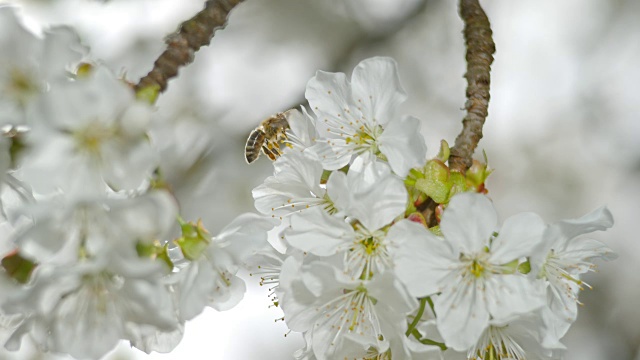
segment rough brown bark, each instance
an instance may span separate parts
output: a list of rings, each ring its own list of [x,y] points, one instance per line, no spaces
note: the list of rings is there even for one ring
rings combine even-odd
[[[466,94],[467,99],[465,106],[467,113],[463,120],[463,129],[455,140],[455,144],[451,149],[451,155],[449,159],[449,168],[465,173],[472,163],[472,156],[482,136],[482,128],[488,113],[488,105],[490,98],[490,72],[495,50],[490,23],[478,0],[460,0],[460,15],[464,23],[464,36],[467,49],[466,55],[467,69],[465,76],[468,83]]]
[[[243,0],[208,0],[203,10],[190,19],[182,23],[178,31],[166,38],[167,48],[155,62],[152,70],[135,85],[136,91],[151,86],[158,86],[161,93],[166,89],[168,80],[176,76],[180,67],[184,66],[192,62],[195,54],[201,47],[209,44],[214,35],[215,31],[226,26],[229,12]]]
[[[466,54],[467,70],[465,76],[467,83],[465,108],[467,113],[463,120],[463,128],[457,137],[454,145],[451,149],[448,165],[451,170],[460,172],[464,174],[472,164],[472,156],[482,136],[482,128],[488,113],[488,105],[490,98],[490,70],[495,50],[490,23],[478,0],[460,0],[459,9],[461,17],[464,23],[464,37],[467,50]],[[430,199],[418,209],[423,215],[429,227],[437,225],[436,212],[437,203]]]

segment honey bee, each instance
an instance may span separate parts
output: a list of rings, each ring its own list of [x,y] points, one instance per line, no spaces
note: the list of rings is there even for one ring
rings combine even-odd
[[[286,131],[289,127],[287,120],[287,112],[282,113],[278,113],[265,120],[251,132],[247,140],[245,148],[245,158],[247,163],[253,163],[259,156],[261,151],[272,160],[275,161],[280,154],[280,144],[287,139]]]

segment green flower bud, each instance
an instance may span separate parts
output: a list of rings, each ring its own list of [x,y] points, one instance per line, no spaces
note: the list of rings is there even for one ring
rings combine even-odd
[[[448,201],[449,193],[453,184],[451,180],[449,168],[441,161],[436,159],[434,159],[427,162],[424,173],[424,178],[417,179],[415,183],[415,187],[430,197],[437,203],[443,203]]]

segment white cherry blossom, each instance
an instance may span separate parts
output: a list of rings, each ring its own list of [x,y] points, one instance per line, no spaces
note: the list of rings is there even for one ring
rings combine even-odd
[[[544,300],[541,289],[535,286],[527,277],[517,274],[515,269],[518,260],[531,254],[540,244],[544,223],[536,214],[523,213],[507,219],[500,230],[497,223],[497,215],[488,197],[474,193],[464,193],[454,196],[444,213],[440,225],[444,238],[437,237],[420,224],[403,220],[393,226],[387,236],[398,244],[398,249],[392,249],[397,275],[414,296],[421,297],[439,294],[434,300],[439,330],[447,345],[458,351],[465,350],[472,346],[487,327],[491,318],[499,320],[520,313],[524,313],[543,306]]]
[[[392,349],[394,359],[408,359],[404,354],[404,332],[406,328],[405,316],[417,307],[417,301],[409,295],[391,273],[384,274],[369,281],[351,280],[329,264],[322,262],[314,262],[300,267],[300,263],[288,260],[283,267],[280,287],[284,293],[282,306],[287,324],[294,331],[307,332],[307,340],[316,359],[356,358],[373,357]],[[283,274],[289,271],[293,274]],[[307,355],[307,359],[314,358]]]
[[[243,298],[246,288],[244,281],[236,275],[240,268],[244,266],[246,261],[267,243],[267,233],[274,225],[273,220],[254,214],[247,213],[239,216],[222,230],[217,236],[213,237],[198,258],[193,260],[174,277],[173,283],[178,295],[178,305],[180,320],[189,320],[201,313],[205,307],[209,306],[217,310],[227,310],[233,307]]]
[[[529,314],[519,315],[501,321],[491,320],[489,325],[482,334],[477,342],[467,353],[467,358],[474,360],[488,359],[503,360],[543,360],[562,359],[563,352],[563,348],[547,348],[543,346],[542,340],[545,329],[539,312],[534,312]]]
[[[582,235],[596,231],[603,231],[613,226],[613,216],[607,208],[602,207],[577,219],[559,221],[548,226],[544,234],[544,247],[532,256],[532,262],[533,274],[546,283],[547,295],[547,305],[543,311],[543,319],[548,328],[545,339],[545,344],[552,345],[557,343],[566,333],[577,316],[579,302],[578,297],[579,291],[590,286],[580,279],[580,274],[595,270],[596,266],[592,261],[596,259],[612,260],[618,257],[610,248],[598,241],[582,237]]]
[[[25,255],[40,262],[60,264],[74,264],[80,256],[96,256],[105,252],[118,252],[122,258],[137,258],[136,245],[137,241],[150,241],[163,238],[171,228],[177,212],[175,201],[166,193],[159,191],[135,198],[115,199],[96,198],[66,202],[60,198],[40,202],[24,208],[23,213],[34,219],[34,223],[16,235],[16,243]]]
[[[47,90],[48,85],[57,81],[66,80],[70,66],[80,60],[86,51],[80,44],[77,35],[70,29],[66,27],[53,28],[45,31],[43,39],[37,37],[23,27],[14,7],[0,5],[0,94],[0,125],[20,125],[28,123],[26,116],[33,102],[39,95]]]
[[[164,264],[147,260],[123,259],[110,253],[102,253],[101,256],[67,266],[43,266],[36,268],[31,286],[15,294],[3,305],[8,314],[20,314],[25,317],[6,344],[9,349],[18,349],[22,335],[29,333],[41,350],[66,353],[80,359],[96,359],[106,354],[122,339],[137,338],[138,325],[150,326],[163,330],[171,330],[178,325],[172,310],[169,294],[159,280],[161,275],[167,271]]]
[[[97,194],[104,193],[107,185],[116,189],[136,189],[149,179],[156,166],[156,155],[146,135],[146,130],[151,114],[151,107],[135,100],[134,92],[105,69],[99,66],[90,77],[59,85],[41,97],[36,105],[33,127],[25,139],[29,148],[23,159],[18,175],[21,179],[30,183],[37,192],[48,193],[61,188],[69,194]]]
[[[347,165],[353,156],[370,155],[388,160],[393,171],[403,178],[411,168],[424,165],[426,152],[426,145],[420,131],[420,120],[410,117],[400,117],[396,114],[398,106],[406,99],[406,94],[401,87],[396,64],[392,58],[374,57],[363,61],[355,67],[350,83],[344,73],[331,73],[320,71],[308,83],[305,95],[313,111],[318,116],[317,124],[318,132],[323,138],[316,141],[328,143],[331,147],[316,151],[327,169],[334,170]]]

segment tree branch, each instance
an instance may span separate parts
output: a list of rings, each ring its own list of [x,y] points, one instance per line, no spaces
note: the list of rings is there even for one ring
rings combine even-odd
[[[465,106],[467,113],[463,120],[463,128],[455,141],[455,145],[451,148],[448,163],[451,170],[458,171],[464,174],[472,164],[472,156],[482,136],[482,128],[488,113],[488,105],[490,98],[490,70],[495,50],[490,23],[478,0],[460,0],[459,12],[464,24],[464,36],[467,49],[466,55],[467,69],[465,76],[468,83],[466,94],[467,99]],[[427,199],[418,209],[423,215],[429,227],[437,225],[436,210],[438,204],[431,199]]]
[[[488,105],[490,98],[490,71],[495,49],[489,21],[478,0],[460,0],[460,15],[465,24],[464,34],[467,50],[466,54],[467,70],[465,77],[468,83],[466,94],[467,99],[465,106],[467,113],[463,121],[463,129],[455,140],[455,144],[451,149],[451,155],[449,159],[449,168],[464,173],[471,166],[473,153],[483,135],[482,128],[488,113]]]
[[[155,62],[152,70],[135,85],[136,91],[150,87],[158,87],[159,92],[163,92],[167,87],[168,80],[176,76],[180,67],[184,66],[192,62],[195,54],[201,47],[209,44],[214,35],[215,31],[226,26],[229,12],[243,0],[207,0],[204,9],[190,19],[182,23],[178,31],[166,38],[167,48]]]

